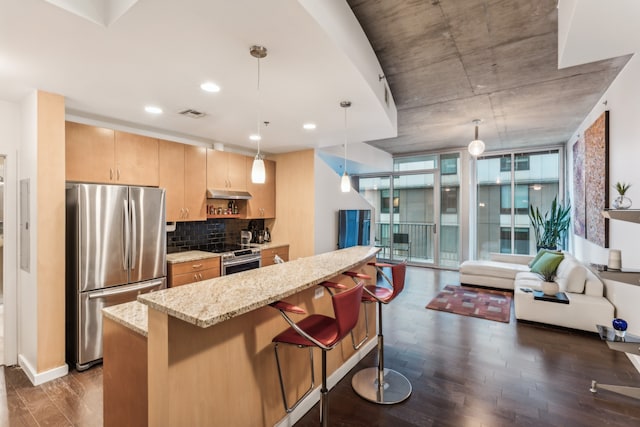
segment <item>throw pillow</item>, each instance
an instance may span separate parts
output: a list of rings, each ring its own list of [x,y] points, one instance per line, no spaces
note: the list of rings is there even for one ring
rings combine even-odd
[[[544,277],[549,276],[555,274],[556,270],[558,266],[562,261],[564,257],[560,252],[560,254],[551,252],[547,252],[542,255],[531,267],[531,271],[535,273],[539,274]]]
[[[585,282],[587,273],[586,268],[579,263],[571,260],[569,258],[565,257],[558,267],[556,273],[557,275],[556,280],[562,289],[568,292],[575,293],[583,293],[585,286]]]
[[[543,248],[538,251],[538,252],[534,258],[527,264],[530,268],[546,253],[562,253],[559,251]]]

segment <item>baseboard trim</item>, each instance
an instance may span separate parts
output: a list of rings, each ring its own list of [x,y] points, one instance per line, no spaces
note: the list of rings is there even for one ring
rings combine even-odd
[[[341,366],[327,378],[327,383],[329,390],[335,386],[342,378],[346,376],[349,371],[373,349],[376,348],[377,341],[374,337],[361,348]],[[311,394],[300,403],[298,407],[275,425],[275,427],[291,427],[305,415],[320,399],[320,386],[317,386]]]
[[[38,373],[24,356],[21,353],[18,357],[18,363],[34,386],[37,386],[47,382],[64,376],[68,374],[68,366],[67,364],[42,372]]]

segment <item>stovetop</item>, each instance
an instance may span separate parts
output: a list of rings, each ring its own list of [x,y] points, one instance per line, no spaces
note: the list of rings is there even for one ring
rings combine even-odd
[[[253,245],[245,245],[230,243],[220,243],[216,244],[207,245],[203,250],[210,252],[217,253],[233,253],[237,251],[249,251],[250,254],[252,249],[258,249]]]

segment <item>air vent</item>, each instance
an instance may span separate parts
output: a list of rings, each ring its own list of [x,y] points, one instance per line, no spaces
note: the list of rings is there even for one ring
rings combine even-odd
[[[206,113],[201,112],[193,109],[185,109],[187,110],[180,111],[179,114],[188,117],[196,119],[206,116]]]

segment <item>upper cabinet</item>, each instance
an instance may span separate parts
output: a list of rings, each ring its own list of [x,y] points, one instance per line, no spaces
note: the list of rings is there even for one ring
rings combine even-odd
[[[206,148],[188,145],[163,140],[159,140],[159,186],[166,189],[166,221],[194,221],[206,219]]]
[[[73,181],[152,186],[158,186],[158,139],[71,122],[66,122],[66,180]]]
[[[251,173],[253,158],[246,156],[247,186],[248,192],[252,195],[251,199],[247,201],[246,217],[251,219],[262,218],[275,218],[275,167],[275,162],[270,160],[264,160],[265,165],[266,179],[264,184],[255,184],[251,182]]]
[[[240,154],[209,149],[207,151],[207,188],[212,189],[219,189],[239,191],[247,191],[246,168],[246,156]]]

